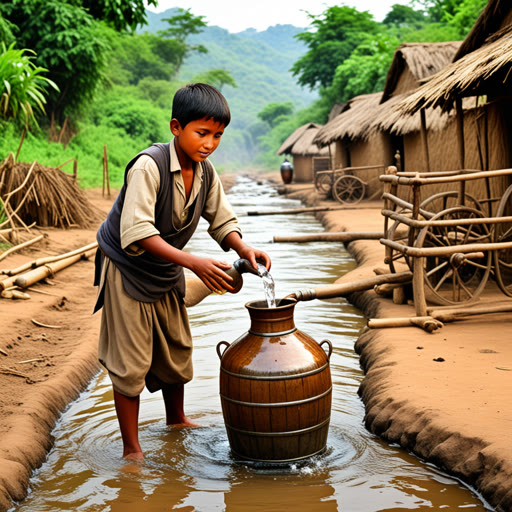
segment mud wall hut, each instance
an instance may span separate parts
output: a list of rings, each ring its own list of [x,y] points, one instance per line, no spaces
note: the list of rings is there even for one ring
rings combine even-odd
[[[510,149],[512,141],[512,99],[510,95],[512,80],[510,73],[512,61],[512,4],[503,0],[489,0],[481,15],[455,55],[453,62],[434,75],[424,84],[397,105],[397,111],[404,116],[422,115],[426,119],[432,110],[450,116],[450,123],[438,133],[439,143],[432,147],[428,138],[425,152],[432,160],[439,153],[445,154],[445,169],[476,169],[485,170],[512,168],[512,155]],[[510,182],[510,176],[491,182],[491,198],[499,199]],[[478,197],[486,196],[485,183],[474,183],[468,191]],[[468,111],[467,104],[475,106]],[[455,136],[449,137],[454,132]]]
[[[278,155],[291,155],[294,168],[293,177],[293,181],[298,182],[310,183],[314,181],[315,173],[319,171],[328,169],[330,165],[329,147],[320,148],[312,142],[321,126],[315,123],[307,123],[296,130],[285,140],[277,152]]]
[[[347,168],[367,183],[366,197],[372,197],[379,193],[382,189],[378,178],[386,166],[394,164],[393,148],[388,134],[370,130],[375,113],[379,106],[383,92],[357,96],[348,101],[341,113],[336,116],[319,130],[313,142],[322,147],[334,144],[333,169],[338,170]],[[359,167],[371,167],[371,169],[357,169]]]
[[[458,41],[435,43],[404,43],[400,45],[394,54],[392,63],[388,71],[379,111],[372,128],[376,131],[383,131],[389,133],[395,151],[400,153],[400,171],[427,172],[430,167],[440,170],[444,165],[451,165],[446,160],[446,155],[438,154],[439,158],[437,162],[430,162],[424,152],[422,138],[420,113],[416,114],[412,119],[405,119],[398,115],[393,115],[394,107],[409,94],[420,86],[423,80],[438,72],[451,62],[461,44],[462,43]],[[429,122],[425,136],[432,138],[431,145],[435,148],[439,142],[436,135],[449,121],[448,116],[441,113],[428,116]]]

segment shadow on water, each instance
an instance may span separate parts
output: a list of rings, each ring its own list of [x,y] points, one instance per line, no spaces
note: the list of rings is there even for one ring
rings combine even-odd
[[[162,397],[144,392],[141,401],[140,435],[145,457],[144,465],[128,464],[119,459],[122,448],[109,380],[103,372],[65,413],[54,431],[55,445],[46,462],[31,480],[31,492],[26,500],[14,509],[20,512],[67,511],[223,511],[236,512],[292,510],[296,512],[378,512],[404,510],[491,510],[478,495],[437,469],[394,446],[387,445],[363,428],[364,407],[356,392],[363,377],[353,345],[365,322],[360,312],[343,299],[298,303],[295,309],[295,324],[318,341],[328,338],[334,347],[331,363],[333,398],[331,421],[326,451],[301,463],[271,466],[237,461],[232,458],[223,422],[218,389],[219,361],[215,348],[220,340],[232,342],[249,328],[249,316],[243,304],[263,298],[262,282],[256,276],[244,275],[244,288],[236,295],[210,296],[189,311],[194,341],[194,380],[186,386],[186,409],[189,416],[203,426],[195,429],[179,430],[165,427]],[[322,227],[312,215],[247,217],[242,214],[250,208],[294,208],[298,203],[278,196],[271,187],[242,179],[230,193],[230,200],[239,214],[246,241],[267,251],[273,259],[272,273],[278,298],[303,287],[328,284],[355,266],[341,243],[272,244],[273,235],[322,231]],[[205,233],[204,224],[187,249],[195,253],[219,257],[218,249]]]

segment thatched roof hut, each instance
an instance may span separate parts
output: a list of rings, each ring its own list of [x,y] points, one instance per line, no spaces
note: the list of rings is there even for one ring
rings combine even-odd
[[[388,101],[391,97],[406,93],[418,87],[424,79],[429,77],[442,69],[451,62],[461,44],[460,40],[451,42],[429,43],[404,43],[400,45],[394,54],[392,63],[388,71],[385,85],[381,100],[381,103]]]
[[[425,84],[403,101],[400,107],[401,112],[405,114],[413,114],[423,108],[438,107],[445,111],[450,111],[454,106],[454,101],[463,97],[486,95],[499,95],[503,92],[509,91],[512,81],[510,74],[512,63],[512,24],[503,28],[488,38],[483,46],[463,56],[436,74]]]
[[[512,105],[510,98],[510,88],[512,84],[512,3],[501,0],[489,0],[473,28],[456,52],[453,62],[435,74],[396,106],[397,112],[405,116],[421,115],[424,135],[424,151],[430,159],[435,158],[443,164],[442,169],[437,165],[432,166],[432,170],[469,169],[496,169],[512,167],[512,155],[510,150]],[[431,132],[427,130],[430,117],[442,115],[452,113],[446,126],[436,135],[438,140],[431,140]],[[499,197],[507,184],[505,178],[502,183],[495,183],[492,195]],[[481,191],[475,189],[473,194],[482,197]],[[471,110],[467,110],[468,105],[472,106]]]
[[[403,116],[396,107],[408,97],[412,91],[418,88],[423,81],[443,68],[450,63],[462,43],[458,41],[436,43],[402,43],[395,52],[387,77],[379,108],[374,114],[374,120],[369,129],[370,133],[377,131],[384,131],[397,136],[402,136],[413,133],[419,133],[421,129],[421,120],[419,114],[412,116]],[[441,130],[448,121],[448,117],[437,111],[429,111],[428,120],[426,128],[430,131]],[[403,154],[404,149],[402,143],[400,149]]]
[[[368,94],[357,96],[348,101],[343,111],[319,130],[313,142],[321,147],[326,146],[336,141],[345,139],[352,140],[365,137],[372,122],[372,116],[380,101],[383,93],[379,92],[378,93]]]
[[[335,144],[335,152],[333,165],[335,169],[350,167],[354,168],[374,166],[372,169],[351,171],[356,173],[362,180],[368,183],[367,196],[373,196],[382,188],[377,178],[383,171],[384,167],[393,163],[393,155],[392,146],[387,135],[383,133],[370,131],[375,114],[379,108],[382,92],[357,96],[348,101],[341,113],[335,117],[319,130],[314,142],[320,146]]]
[[[283,143],[276,153],[279,155],[287,154],[293,156],[294,176],[294,181],[301,182],[312,182],[316,171],[329,168],[329,147],[319,148],[313,141],[322,125],[314,123],[307,123],[294,131]]]
[[[478,49],[484,45],[488,37],[493,34],[499,32],[500,28],[508,26],[512,23],[512,9],[509,0],[489,0],[473,27],[462,43],[452,61],[457,61],[462,57]]]

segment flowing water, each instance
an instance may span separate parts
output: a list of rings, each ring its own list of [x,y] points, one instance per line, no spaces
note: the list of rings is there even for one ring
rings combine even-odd
[[[275,283],[270,273],[265,266],[258,262],[258,274],[261,278],[263,283],[263,287],[264,295],[268,304],[268,308],[276,308],[275,291]]]
[[[102,372],[65,413],[54,430],[55,444],[46,462],[33,477],[29,497],[13,510],[21,512],[102,511],[135,512],[185,511],[270,512],[288,510],[295,512],[388,512],[402,510],[491,510],[477,494],[433,466],[422,462],[398,447],[386,444],[363,428],[364,406],[356,394],[363,375],[353,345],[365,321],[358,310],[342,299],[298,303],[295,309],[295,322],[298,328],[318,341],[329,339],[334,347],[331,362],[333,397],[331,421],[326,452],[300,463],[274,468],[238,462],[231,457],[221,411],[218,387],[220,363],[215,349],[219,341],[231,342],[247,331],[250,321],[244,303],[263,298],[262,278],[244,273],[244,286],[238,294],[212,295],[188,311],[195,343],[194,358],[195,378],[186,387],[186,413],[203,427],[175,431],[166,427],[161,395],[144,392],[141,398],[140,436],[146,459],[142,466],[124,463],[120,458],[122,447],[109,379]],[[354,267],[353,260],[339,243],[271,244],[272,236],[323,231],[315,217],[304,215],[246,217],[242,213],[255,209],[296,208],[299,203],[279,197],[271,187],[242,179],[230,194],[230,200],[239,214],[245,241],[270,253],[278,299],[301,288],[325,285]],[[192,252],[219,258],[219,250],[204,232],[205,225],[201,224],[198,235],[187,248]],[[237,256],[230,253],[223,257],[231,263]]]

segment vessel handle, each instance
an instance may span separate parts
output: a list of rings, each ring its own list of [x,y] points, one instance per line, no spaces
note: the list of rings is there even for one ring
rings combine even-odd
[[[230,345],[231,344],[225,341],[221,341],[217,344],[216,349],[219,359],[222,359],[222,357],[225,351]],[[222,345],[226,345],[226,349],[221,354],[220,349]]]
[[[322,345],[326,343],[327,344],[328,344],[329,349],[327,354],[327,358],[329,361],[332,354],[333,346],[332,348],[332,344],[328,339],[324,340],[319,344],[323,349]]]

